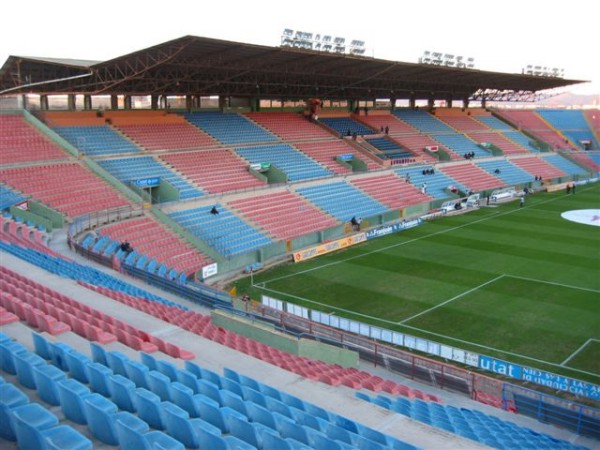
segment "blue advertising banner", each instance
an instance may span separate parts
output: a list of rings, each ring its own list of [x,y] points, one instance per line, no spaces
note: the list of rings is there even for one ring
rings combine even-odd
[[[482,355],[479,355],[479,368],[509,377],[522,380],[553,389],[559,390],[583,397],[596,400],[600,400],[600,386],[594,384],[539,370],[507,362]]]
[[[160,182],[160,177],[152,177],[150,178],[146,178],[134,180],[131,181],[131,185],[132,184],[136,186],[144,188],[147,187],[154,187],[159,186]]]
[[[348,161],[353,159],[354,155],[350,153],[351,154],[342,154],[338,156],[338,160],[339,159],[343,161]]]
[[[422,223],[421,219],[415,219],[413,220],[405,221],[398,223],[378,227],[370,230],[365,233],[367,240],[376,238],[397,232],[420,225]]]

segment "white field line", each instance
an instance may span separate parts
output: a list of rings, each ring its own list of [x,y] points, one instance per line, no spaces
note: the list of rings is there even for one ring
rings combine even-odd
[[[398,322],[400,324],[404,324],[409,321],[420,316],[436,309],[447,304],[468,294],[482,288],[487,285],[499,280],[506,275],[502,274],[480,285],[468,290],[461,293],[437,305],[423,311],[410,317]]]
[[[590,338],[581,346],[567,358],[559,365],[563,366],[580,352],[591,342],[600,342],[596,339],[592,338]]]

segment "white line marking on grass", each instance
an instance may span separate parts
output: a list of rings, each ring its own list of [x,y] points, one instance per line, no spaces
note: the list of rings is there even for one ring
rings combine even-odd
[[[590,338],[581,346],[567,358],[559,365],[563,366],[574,357],[587,346],[590,342],[597,341],[596,339]]]
[[[529,281],[535,282],[543,284],[547,284],[573,289],[579,290],[596,293],[600,293],[600,290],[593,289],[564,284],[555,282],[536,279],[514,275],[508,274],[507,277]]]
[[[420,316],[438,308],[447,304],[468,294],[481,288],[498,280],[499,280],[506,275],[502,274],[480,285],[459,294],[454,297],[447,300],[437,305],[427,309],[421,312],[399,322],[397,324],[404,324],[409,321]]]

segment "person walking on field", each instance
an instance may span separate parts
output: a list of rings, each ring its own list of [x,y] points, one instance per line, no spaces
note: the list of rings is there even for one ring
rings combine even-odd
[[[525,200],[524,196],[521,196],[520,199],[520,207],[523,207],[524,206]]]

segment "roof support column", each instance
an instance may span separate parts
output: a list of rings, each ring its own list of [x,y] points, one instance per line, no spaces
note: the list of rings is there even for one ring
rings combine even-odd
[[[111,95],[110,99],[111,109],[114,110],[118,110],[118,96],[116,95]]]
[[[88,111],[92,109],[92,99],[91,95],[87,94],[85,95],[84,96],[84,110]]]
[[[153,110],[157,110],[159,107],[159,96],[155,94],[151,95],[151,109]]]
[[[131,110],[132,108],[132,99],[131,95],[125,95],[124,98],[124,109],[127,110]]]
[[[435,94],[431,93],[428,99],[428,109],[431,110],[433,109],[435,105],[435,100],[434,95]]]
[[[76,95],[74,94],[68,94],[67,99],[67,106],[68,110],[73,111],[76,109]]]
[[[453,104],[453,97],[451,93],[447,95],[446,101],[447,105],[445,105],[449,108],[452,108]]]
[[[40,109],[44,111],[47,111],[49,107],[48,99],[48,95],[47,94],[43,94],[41,95],[40,96]]]
[[[392,113],[395,109],[396,100],[397,100],[393,95],[390,99],[390,110]]]
[[[187,112],[191,112],[193,108],[194,104],[194,98],[193,96],[188,94],[185,98],[185,104],[186,110]]]
[[[411,109],[415,109],[416,103],[416,94],[413,92],[411,92],[409,98],[409,106]]]
[[[463,108],[468,109],[469,105],[469,97],[467,96],[466,95],[463,99]]]

